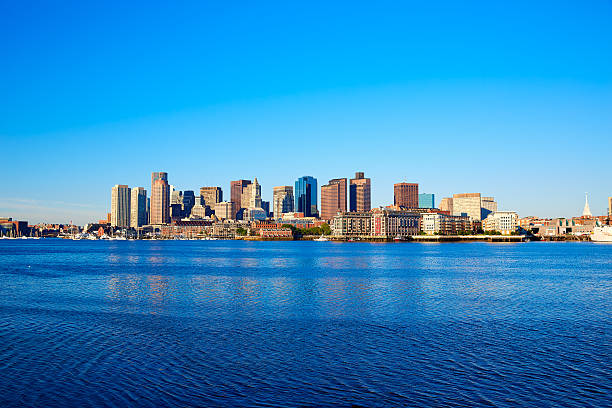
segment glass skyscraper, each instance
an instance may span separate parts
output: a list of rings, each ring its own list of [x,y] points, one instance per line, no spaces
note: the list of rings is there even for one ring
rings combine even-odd
[[[295,181],[295,211],[304,213],[304,216],[309,217],[318,215],[317,202],[317,179],[311,176],[304,176]]]
[[[434,194],[430,194],[424,193],[422,194],[418,194],[418,200],[419,208],[436,208],[435,205],[435,198]]]

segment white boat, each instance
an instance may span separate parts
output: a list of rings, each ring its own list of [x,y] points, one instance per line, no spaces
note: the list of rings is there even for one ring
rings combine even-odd
[[[322,234],[320,237],[313,240],[313,241],[317,241],[321,242],[325,241],[329,241],[329,239],[325,237]]]
[[[612,226],[604,226],[600,227],[595,227],[593,232],[591,235],[591,241],[596,242],[612,242]]]

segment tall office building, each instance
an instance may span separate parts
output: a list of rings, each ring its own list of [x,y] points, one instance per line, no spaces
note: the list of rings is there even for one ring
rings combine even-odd
[[[200,195],[204,200],[206,205],[214,209],[215,204],[223,201],[223,195],[221,187],[200,187]]]
[[[134,228],[139,228],[148,223],[147,216],[147,194],[146,190],[142,187],[131,188],[130,217],[130,226]]]
[[[185,190],[182,195],[182,207],[183,217],[186,218],[190,216],[192,208],[194,207],[196,203],[196,199],[194,191],[190,190]]]
[[[235,181],[231,181],[230,188],[230,199],[234,204],[233,208],[235,217],[242,207],[242,198],[243,192],[246,187],[251,184],[251,180],[237,180]]]
[[[269,217],[270,215],[270,203],[271,202],[262,200],[261,204],[261,208],[264,210],[266,217]]]
[[[311,217],[318,216],[317,197],[317,179],[311,176],[304,176],[295,181],[295,211],[304,213],[304,216]]]
[[[155,181],[159,179],[164,180],[167,182],[168,180],[167,176],[168,176],[166,172],[152,172],[151,181],[151,185],[153,185]]]
[[[256,177],[253,182],[247,185],[243,190],[241,198],[241,208],[261,208],[262,204],[261,193],[261,188]]]
[[[611,217],[612,217],[612,197],[608,197],[608,216]]]
[[[294,203],[293,186],[278,186],[273,188],[273,198],[272,209],[274,218],[281,218],[283,213],[287,213],[294,212]]]
[[[350,211],[369,211],[371,208],[371,183],[369,178],[365,178],[363,172],[356,172],[355,177],[356,178],[350,179],[350,187],[349,194],[350,198],[349,203]]]
[[[111,191],[111,225],[119,227],[130,227],[130,188],[126,185],[115,185]]]
[[[409,208],[419,208],[419,202],[418,183],[405,183],[403,182],[394,184],[394,205]]]
[[[464,194],[453,194],[453,215],[466,216],[473,220],[481,220],[481,193],[466,193]]]
[[[445,211],[447,211],[451,216],[453,213],[453,198],[447,197],[446,197],[441,200],[440,205],[440,210]]]
[[[329,184],[321,186],[321,219],[330,220],[336,215],[338,211],[346,212],[347,206],[347,178],[341,178],[329,180]]]
[[[169,186],[170,194],[170,216],[171,220],[177,221],[183,218],[183,192],[177,189],[172,185]]]
[[[423,194],[418,194],[418,202],[419,208],[436,208],[435,205],[435,198],[434,194],[422,193]]]
[[[497,202],[495,202],[494,197],[481,197],[481,220],[482,220],[486,219],[489,215],[495,212],[497,212],[498,209]]]
[[[150,206],[150,224],[156,225],[169,223],[170,218],[170,187],[167,178],[167,173],[163,172],[153,172],[152,177],[151,197]]]

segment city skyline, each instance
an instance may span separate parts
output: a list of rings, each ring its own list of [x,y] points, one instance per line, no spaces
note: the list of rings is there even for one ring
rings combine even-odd
[[[395,182],[419,183],[420,190],[442,198],[465,192],[481,192],[495,197],[503,207],[527,216],[566,217],[580,215],[586,190],[593,214],[605,214],[612,191],[609,164],[599,156],[612,148],[612,50],[611,3],[600,0],[585,5],[516,1],[511,6],[482,1],[468,5],[405,3],[374,7],[351,3],[268,4],[234,7],[197,3],[150,8],[136,2],[128,5],[108,2],[103,9],[79,2],[64,10],[50,3],[31,9],[15,2],[2,5],[4,63],[0,67],[0,136],[5,154],[2,165],[9,171],[0,194],[0,215],[36,221],[85,223],[109,211],[108,190],[116,184],[141,186],[151,193],[147,174],[156,169],[166,170],[177,189],[198,191],[201,186],[221,186],[229,198],[229,181],[257,177],[262,187],[262,200],[272,202],[272,187],[292,184],[305,173],[318,178],[319,185],[336,178],[351,178],[355,171],[363,171],[371,181],[371,207],[391,204]]]
[[[110,213],[113,205],[109,192],[115,188],[117,184],[106,189],[106,209],[99,213],[76,211],[76,215],[68,220],[63,219],[59,220],[50,219],[43,214],[40,219],[35,216],[29,218],[16,216],[9,214],[2,215],[27,220],[33,223],[47,222],[52,223],[66,223],[71,221],[82,224],[90,223],[105,217],[107,213]],[[149,184],[151,183],[155,174],[164,174],[168,181],[168,195],[171,187],[175,188],[177,192],[190,191],[188,190],[201,192],[201,189],[221,188],[222,194],[227,194],[227,201],[231,200],[229,194],[224,191],[231,191],[231,184],[236,181],[228,182],[228,186],[221,185],[217,186],[183,187],[174,181],[170,172],[156,172],[150,172]],[[579,209],[575,209],[575,214],[571,214],[567,216],[558,216],[547,214],[527,214],[515,209],[510,208],[502,202],[499,211],[515,211],[522,217],[533,216],[547,218],[569,218],[582,215],[585,202],[584,192],[580,195]],[[606,197],[603,206],[593,203],[592,194],[587,192],[590,207],[604,207],[601,211],[592,210],[594,216],[607,215],[612,201],[610,196]],[[270,201],[270,211],[274,200],[273,195],[273,187],[263,186],[259,181],[259,177],[256,177],[261,193],[262,201]],[[378,208],[394,205],[395,185],[406,183],[405,180],[391,185],[391,191],[387,194],[389,197],[387,201],[376,205],[373,203],[371,208]],[[147,199],[151,197],[151,184],[147,185],[127,184],[119,184],[130,189],[143,188],[147,195]],[[318,182],[317,193],[317,207],[320,213],[321,201],[321,188],[324,187],[318,177],[312,176]],[[445,198],[437,198],[435,208],[441,208],[445,206],[440,200]],[[455,195],[474,194],[472,193],[460,193],[455,192],[448,194],[451,198]],[[32,202],[27,200],[22,200],[25,208],[28,208]],[[347,204],[347,210],[349,210],[348,205],[350,194],[347,188],[346,196]],[[238,180],[247,182],[247,188],[254,180],[243,179]],[[372,180],[370,185],[374,192],[375,180]],[[418,181],[408,183],[414,183],[419,185],[418,188],[423,188]],[[348,181],[351,175],[344,177]],[[337,177],[336,179],[330,179],[330,182],[341,178]],[[438,193],[434,193],[436,197],[441,197]],[[167,217],[171,217],[169,208]],[[57,202],[59,205],[68,203]],[[87,208],[86,206],[78,207],[76,208]],[[241,207],[236,206],[236,211]],[[269,200],[266,200],[267,196],[269,196]]]

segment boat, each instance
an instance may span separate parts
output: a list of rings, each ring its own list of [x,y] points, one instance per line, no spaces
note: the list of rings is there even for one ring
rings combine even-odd
[[[318,238],[313,239],[313,241],[317,241],[321,242],[325,241],[329,241],[330,240],[322,235]]]
[[[593,232],[591,235],[591,241],[596,242],[612,242],[612,226],[604,226],[600,227],[595,227]]]

